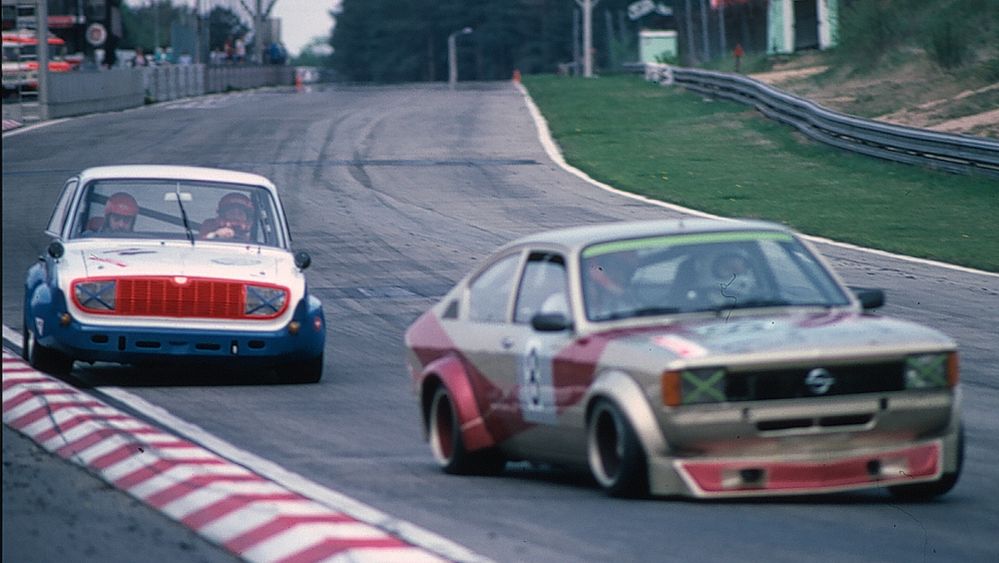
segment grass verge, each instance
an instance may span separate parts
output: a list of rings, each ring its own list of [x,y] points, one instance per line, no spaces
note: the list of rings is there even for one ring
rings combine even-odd
[[[624,190],[724,216],[766,219],[784,223],[801,231],[859,245],[999,272],[999,182],[988,178],[956,175],[867,157],[813,142],[789,127],[767,119],[749,107],[726,101],[708,100],[678,88],[664,88],[634,76],[610,76],[588,80],[529,75],[523,81],[547,121],[568,162],[601,181]]]

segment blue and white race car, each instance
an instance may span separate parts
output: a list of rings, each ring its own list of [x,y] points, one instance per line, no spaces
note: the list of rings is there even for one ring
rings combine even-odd
[[[192,361],[198,364],[275,369],[283,380],[293,382],[318,382],[322,376],[326,327],[321,302],[309,293],[304,273],[311,261],[306,252],[292,253],[286,218],[275,185],[259,175],[217,169],[177,166],[145,165],[90,168],[67,180],[45,232],[54,238],[44,255],[26,273],[22,348],[25,357],[35,368],[55,374],[67,374],[75,361],[143,364]]]

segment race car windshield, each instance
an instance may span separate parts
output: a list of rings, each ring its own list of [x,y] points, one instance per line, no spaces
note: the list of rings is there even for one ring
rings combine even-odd
[[[102,180],[92,182],[85,186],[75,212],[71,238],[94,238],[182,240],[194,240],[285,247],[287,243],[274,200],[267,189],[255,186],[172,180]]]
[[[580,269],[587,318],[592,321],[606,321],[640,317],[738,309],[800,307],[841,307],[851,303],[843,291],[813,254],[791,235],[778,232],[726,232],[633,239],[602,243],[583,249]]]

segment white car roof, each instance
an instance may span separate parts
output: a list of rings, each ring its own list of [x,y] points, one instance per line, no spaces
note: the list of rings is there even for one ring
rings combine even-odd
[[[276,186],[266,178],[256,174],[215,168],[172,165],[117,165],[88,168],[80,173],[82,184],[94,180],[119,179],[133,179],[137,178],[150,179],[185,180],[230,183],[263,186],[275,192]]]

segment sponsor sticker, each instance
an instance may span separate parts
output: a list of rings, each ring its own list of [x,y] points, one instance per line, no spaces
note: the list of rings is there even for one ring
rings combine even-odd
[[[695,358],[707,355],[707,350],[696,343],[675,335],[667,335],[653,338],[653,343],[658,346],[667,349],[683,358]]]

